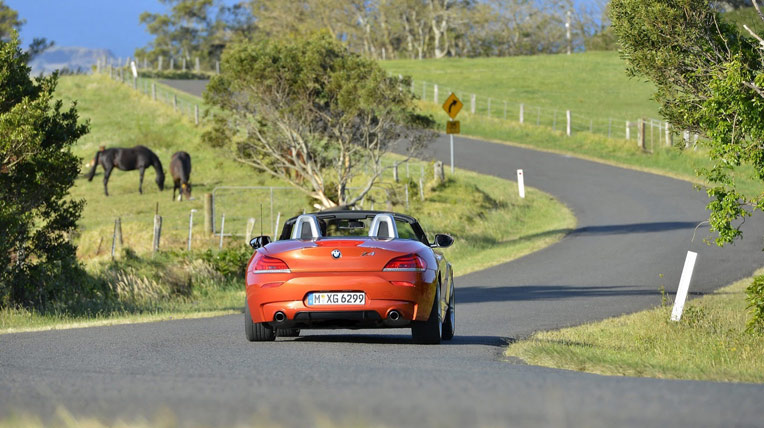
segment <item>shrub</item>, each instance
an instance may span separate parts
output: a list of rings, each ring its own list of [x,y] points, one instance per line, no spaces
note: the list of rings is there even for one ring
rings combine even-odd
[[[211,264],[214,269],[221,274],[228,277],[244,278],[246,271],[246,267],[249,260],[252,255],[252,250],[246,246],[239,248],[228,248],[215,252],[208,250],[201,255],[201,259]]]
[[[756,333],[760,334],[764,332],[764,275],[756,276],[751,284],[747,287],[746,291],[748,306],[751,316],[747,325],[747,330],[752,333]]]
[[[80,137],[88,132],[88,124],[79,124],[76,105],[64,110],[62,101],[53,98],[59,75],[31,79],[27,65],[28,55],[20,51],[18,36],[14,34],[9,42],[0,42],[0,237],[0,308],[13,305],[43,308],[98,296],[98,287],[82,286],[84,274],[76,259],[74,246],[67,237],[75,228],[84,202],[70,199],[67,194],[79,172],[79,160],[71,151],[71,147]]]

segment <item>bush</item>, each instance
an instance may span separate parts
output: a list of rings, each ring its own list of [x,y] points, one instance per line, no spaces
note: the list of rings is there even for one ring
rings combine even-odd
[[[16,306],[44,308],[69,304],[84,299],[97,298],[103,290],[82,280],[84,274],[76,259],[76,251],[69,238],[76,228],[83,202],[69,198],[68,193],[79,172],[79,160],[71,151],[71,147],[80,137],[88,132],[88,124],[79,124],[76,105],[64,110],[62,101],[54,99],[58,74],[32,79],[27,65],[28,55],[20,50],[17,34],[9,42],[0,42],[0,136],[0,203],[0,307]]]
[[[212,265],[215,270],[226,277],[231,277],[244,279],[247,265],[252,255],[253,251],[247,247],[239,248],[228,248],[215,252],[208,250],[201,255],[201,259]]]
[[[748,306],[751,316],[747,325],[747,329],[749,332],[759,334],[764,333],[764,275],[761,275],[754,278],[753,282],[748,286],[746,290]]]

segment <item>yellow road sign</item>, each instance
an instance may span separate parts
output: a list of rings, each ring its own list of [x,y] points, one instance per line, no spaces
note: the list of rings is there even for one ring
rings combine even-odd
[[[453,119],[458,115],[463,106],[463,104],[453,92],[450,95],[442,106],[445,112]]]
[[[446,130],[447,134],[459,134],[460,132],[460,121],[448,121],[447,124]]]

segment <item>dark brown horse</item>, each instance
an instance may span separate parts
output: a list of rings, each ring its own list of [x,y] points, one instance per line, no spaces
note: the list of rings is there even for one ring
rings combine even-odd
[[[114,167],[124,171],[129,171],[137,169],[140,171],[139,193],[142,193],[142,186],[145,169],[150,166],[154,168],[156,173],[156,182],[160,191],[164,189],[165,176],[160,160],[151,150],[144,146],[139,145],[132,148],[113,148],[101,150],[96,153],[93,166],[91,170],[87,175],[88,181],[92,181],[99,163],[104,169],[104,192],[108,197],[108,191],[107,186],[109,178]]]
[[[175,191],[180,188],[179,195],[181,201],[185,195],[186,199],[191,199],[191,185],[189,182],[191,170],[191,157],[186,151],[179,151],[172,155],[170,163],[170,171],[174,182],[173,195],[172,197],[175,201]]]

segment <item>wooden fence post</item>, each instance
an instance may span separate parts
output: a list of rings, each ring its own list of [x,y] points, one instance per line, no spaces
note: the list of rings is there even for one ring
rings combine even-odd
[[[195,105],[194,108],[194,115],[195,125],[199,125],[199,109],[198,105]]]
[[[665,137],[666,145],[668,146],[672,146],[673,144],[673,136],[670,130],[670,125],[667,121],[665,124]]]
[[[471,95],[470,106],[470,112],[473,114],[475,114],[476,108],[476,95],[474,94]]]
[[[434,176],[437,181],[441,183],[443,183],[445,180],[444,170],[442,161],[438,161],[434,163]]]
[[[394,163],[393,166],[393,172],[394,182],[399,182],[398,169],[398,165]]]
[[[645,144],[646,140],[645,129],[646,129],[645,124],[645,120],[643,119],[639,119],[638,124],[638,145],[640,149],[644,151],[646,150],[646,146]]]
[[[205,233],[209,236],[214,234],[213,221],[213,195],[210,193],[204,193],[204,229]]]
[[[419,186],[420,200],[423,201],[424,201],[424,195],[423,184],[423,180],[421,177],[419,181]]]
[[[436,83],[434,86],[434,96],[433,98],[435,103],[437,104],[438,102],[438,86]]]
[[[119,223],[119,219],[115,219],[113,235],[112,240],[111,253],[111,255],[112,261],[115,257],[115,253],[117,237],[117,231]]]
[[[519,120],[520,124],[523,124],[524,122],[524,104],[520,104]],[[505,115],[506,117],[506,114]]]
[[[152,244],[152,250],[155,255],[158,251],[160,246],[161,233],[162,225],[162,216],[155,214],[154,219],[153,237]]]
[[[225,218],[225,213],[222,213],[221,220],[221,227],[219,245],[219,249],[221,249],[222,250],[224,238]]]
[[[255,224],[255,219],[253,218],[249,218],[247,224],[246,229],[245,240],[248,245],[251,240],[253,231]]]
[[[156,84],[153,82],[152,81],[151,88],[152,100],[155,101],[156,101],[157,97],[156,90]]]
[[[631,123],[628,121],[626,121],[625,134],[625,138],[627,141],[630,140],[630,131]]]

